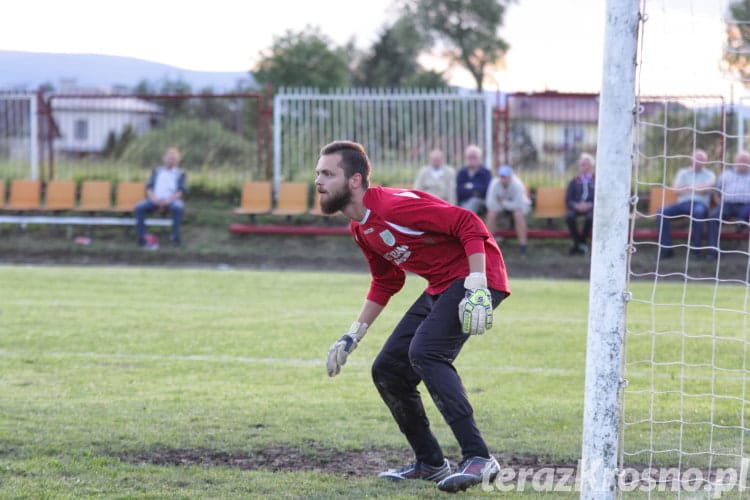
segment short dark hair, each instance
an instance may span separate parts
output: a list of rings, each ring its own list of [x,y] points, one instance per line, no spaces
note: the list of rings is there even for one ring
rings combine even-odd
[[[362,176],[362,186],[365,188],[369,187],[369,180],[371,169],[371,164],[363,146],[361,144],[351,141],[334,141],[322,147],[319,154],[323,156],[335,154],[339,154],[341,158],[339,165],[344,171],[345,177],[348,179],[358,173]]]

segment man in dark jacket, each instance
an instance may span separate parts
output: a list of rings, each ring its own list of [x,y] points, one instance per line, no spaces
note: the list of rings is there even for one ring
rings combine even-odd
[[[592,229],[594,201],[594,159],[590,154],[582,153],[579,158],[578,163],[579,175],[572,179],[568,185],[565,198],[567,209],[566,222],[574,245],[569,250],[570,255],[584,255],[588,253],[589,249],[587,241]],[[579,217],[584,219],[583,227],[579,229],[578,221]]]
[[[477,145],[469,145],[465,151],[466,166],[460,169],[456,177],[457,201],[458,205],[475,213],[481,216],[486,212],[486,208],[485,201],[487,190],[494,174],[482,164],[482,151]]]

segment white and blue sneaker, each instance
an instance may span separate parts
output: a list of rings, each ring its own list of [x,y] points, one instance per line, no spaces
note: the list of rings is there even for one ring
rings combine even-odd
[[[417,479],[438,482],[451,475],[452,470],[450,464],[446,458],[441,466],[432,466],[419,462],[414,463],[400,469],[393,469],[377,474],[379,478],[389,479],[394,481],[398,481],[412,479]]]
[[[461,462],[458,467],[457,471],[438,482],[437,487],[442,491],[453,493],[460,491],[464,491],[468,488],[481,483],[485,480],[491,483],[495,480],[500,470],[500,466],[494,457],[487,458],[479,457],[471,457]]]

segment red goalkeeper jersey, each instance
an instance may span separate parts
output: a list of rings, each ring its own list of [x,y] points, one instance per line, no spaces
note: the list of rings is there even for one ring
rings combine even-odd
[[[355,240],[362,250],[368,262],[373,277],[367,298],[384,306],[391,297],[401,289],[405,280],[405,271],[413,272],[429,281],[425,292],[431,294],[438,294],[444,291],[456,280],[465,278],[469,274],[468,256],[477,253],[484,253],[486,257],[486,272],[489,288],[510,293],[505,265],[500,249],[479,217],[472,212],[453,205],[424,192],[375,187],[367,189],[363,200],[367,211],[362,221],[351,221],[350,228]]]

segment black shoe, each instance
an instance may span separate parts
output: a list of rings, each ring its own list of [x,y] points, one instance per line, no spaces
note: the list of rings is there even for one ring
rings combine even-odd
[[[450,475],[436,484],[439,490],[452,493],[463,491],[484,481],[493,482],[499,473],[500,467],[495,458],[472,457],[463,461],[459,466],[457,472]]]
[[[573,256],[574,255],[582,255],[585,253],[576,245],[569,249],[569,255]]]
[[[660,253],[660,258],[663,259],[669,259],[674,257],[674,251],[671,249],[662,249]]]
[[[450,475],[452,471],[449,463],[446,458],[442,466],[432,466],[419,462],[409,465],[401,469],[396,470],[392,469],[378,474],[379,478],[389,479],[394,481],[398,481],[410,479],[418,479],[437,482],[442,480]]]

